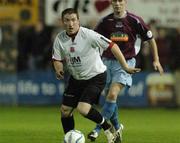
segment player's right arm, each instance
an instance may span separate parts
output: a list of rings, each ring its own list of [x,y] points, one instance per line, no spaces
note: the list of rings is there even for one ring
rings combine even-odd
[[[52,57],[53,66],[55,71],[56,76],[57,80],[58,78],[59,80],[64,78],[64,74],[63,63],[64,56],[63,55],[63,50],[61,44],[61,40],[60,42],[59,36],[56,36],[55,40],[53,44]]]
[[[64,76],[63,63],[61,61],[55,60],[53,58],[53,65],[55,72],[57,80],[58,78],[59,80],[64,78]]]

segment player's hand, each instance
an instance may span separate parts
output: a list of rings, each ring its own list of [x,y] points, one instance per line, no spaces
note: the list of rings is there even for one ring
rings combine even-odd
[[[160,73],[161,76],[164,72],[164,71],[159,61],[154,61],[153,63],[154,69]]]
[[[138,68],[126,67],[125,69],[127,73],[132,74],[142,71],[140,70],[142,69]]]
[[[59,80],[64,79],[64,72],[62,71],[56,71],[56,78]]]

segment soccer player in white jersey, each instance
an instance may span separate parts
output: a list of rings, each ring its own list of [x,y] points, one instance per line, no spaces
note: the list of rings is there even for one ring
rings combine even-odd
[[[79,16],[77,11],[72,8],[67,8],[62,13],[62,20],[65,30],[58,34],[55,39],[53,47],[53,55],[52,53],[53,64],[57,78],[59,79],[63,79],[63,62],[67,67],[70,77],[67,86],[63,95],[63,99],[61,107],[61,121],[64,132],[65,133],[73,129],[75,125],[73,116],[72,112],[75,107],[80,114],[81,114],[86,118],[100,125],[104,130],[105,134],[107,137],[108,143],[112,143],[116,142],[116,137],[112,133],[111,126],[96,109],[93,108],[92,105],[97,103],[100,95],[105,85],[106,81],[106,67],[103,63],[100,56],[100,51],[105,49],[110,48],[112,52],[124,69],[129,73],[135,73],[141,70],[138,68],[133,68],[129,67],[124,58],[118,46],[110,40],[92,30],[85,28],[80,26]]]

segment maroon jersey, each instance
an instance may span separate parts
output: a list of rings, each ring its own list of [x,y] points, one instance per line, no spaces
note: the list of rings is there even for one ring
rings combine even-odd
[[[100,22],[96,27],[95,30],[99,33],[110,39],[117,44],[120,48],[122,52],[126,59],[129,59],[136,56],[135,42],[136,42],[138,36],[142,41],[146,41],[153,38],[152,33],[149,29],[149,28],[144,22],[141,18],[131,13],[127,12],[126,16],[122,18],[115,18],[113,13],[110,14],[103,18]],[[109,48],[103,53],[103,55],[101,56],[113,59],[115,58]]]

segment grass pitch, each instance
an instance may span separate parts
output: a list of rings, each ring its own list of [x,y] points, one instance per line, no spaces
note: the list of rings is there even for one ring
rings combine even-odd
[[[0,143],[63,143],[63,135],[62,127],[60,121],[60,116],[59,107],[0,107]],[[180,143],[180,109],[167,109],[163,108],[153,109],[145,108],[147,109],[124,109],[124,108],[120,110],[120,118],[125,128],[123,132],[123,143]],[[95,125],[94,123],[84,118],[79,114],[75,112],[76,129],[80,130],[86,135]],[[100,136],[96,142],[99,143],[107,143],[106,139],[102,131]],[[90,143],[87,139],[85,143]]]

